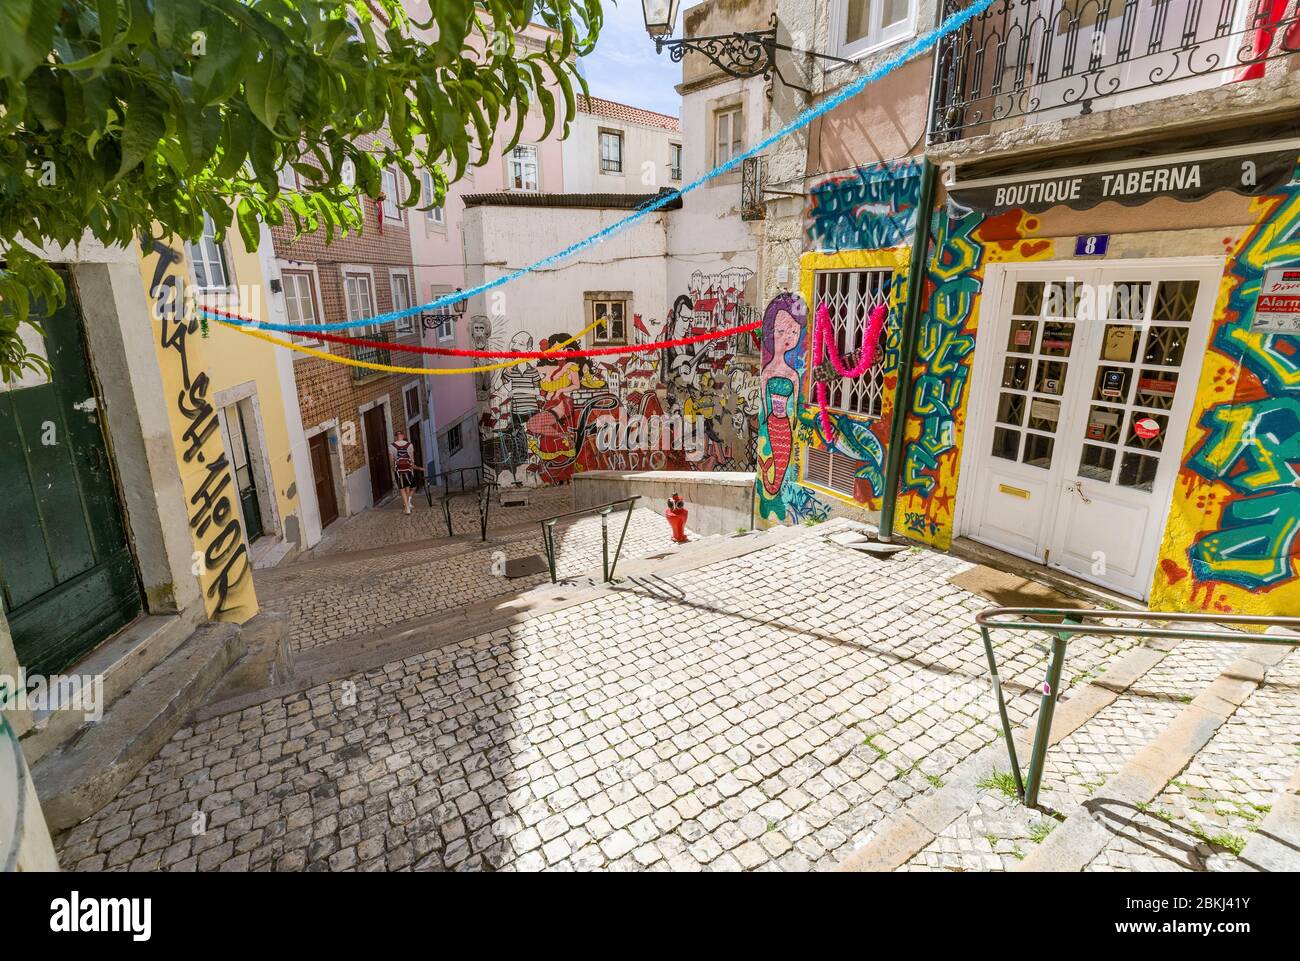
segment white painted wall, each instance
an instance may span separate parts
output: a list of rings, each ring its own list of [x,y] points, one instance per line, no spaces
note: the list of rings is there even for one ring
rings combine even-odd
[[[565,191],[581,193],[652,193],[662,188],[676,189],[682,182],[673,180],[670,173],[671,143],[683,143],[682,133],[663,128],[618,120],[581,112],[572,125],[569,138],[563,141],[563,158]],[[600,130],[616,131],[623,135],[623,174],[606,174],[601,172],[599,145]]]
[[[744,267],[759,273],[759,253],[763,244],[763,221],[741,221],[741,173],[739,167],[693,190],[683,198],[683,209],[673,212],[669,221],[668,244],[672,257],[668,270],[669,293],[674,297],[687,291],[691,274],[699,269],[709,274],[730,267]],[[684,134],[684,181],[692,182],[714,166],[714,111],[719,105],[739,99],[744,108],[746,150],[763,137],[767,107],[764,81],[729,79],[714,85],[687,91],[682,100],[682,121]],[[756,295],[749,302],[758,303]]]
[[[583,292],[602,290],[632,291],[631,313],[661,320],[665,316],[668,291],[666,215],[660,211],[561,264],[470,300],[469,316],[486,315],[492,320],[492,341],[504,345],[517,331],[528,331],[535,342],[563,331],[572,335],[587,325]],[[628,215],[628,210],[569,208],[479,207],[467,208],[464,222],[470,265],[468,270],[471,286],[494,279],[587,236]]]

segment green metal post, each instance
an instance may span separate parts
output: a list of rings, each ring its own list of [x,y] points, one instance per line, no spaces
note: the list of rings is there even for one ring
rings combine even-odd
[[[600,512],[601,523],[602,527],[602,559],[603,581],[607,583],[610,579],[608,549],[608,538],[607,519],[610,512],[609,507]]]
[[[450,504],[450,494],[444,494],[442,502],[443,504],[445,519],[449,537],[454,536],[453,531],[453,527]]]
[[[981,625],[981,631],[1004,736],[1006,741],[1013,776],[1018,797],[1024,798],[1025,790],[1000,679],[988,629]]]
[[[490,488],[481,488],[479,497],[481,538],[481,542],[485,542],[488,525],[488,518],[490,510]]]
[[[936,168],[926,157],[922,165],[920,188],[908,276],[908,290],[900,340],[899,363],[880,512],[879,539],[886,542],[892,540],[898,488],[901,474],[906,421],[913,381],[912,374],[925,291],[926,267],[930,237]]]
[[[542,523],[542,530],[545,550],[547,555],[548,567],[552,584],[557,583],[556,568],[556,561],[554,549],[553,532],[555,521],[547,521]]]
[[[612,580],[619,558],[621,554],[621,550],[627,530],[629,526],[634,502],[629,501],[625,514],[625,520],[615,552],[613,562],[610,567],[608,580]]]
[[[1023,797],[1025,806],[1034,807],[1037,803],[1038,793],[1042,778],[1046,751],[1048,746],[1055,705],[1059,697],[1061,675],[1070,633],[1062,631],[1053,634],[1048,672],[1041,694],[1039,713]]]

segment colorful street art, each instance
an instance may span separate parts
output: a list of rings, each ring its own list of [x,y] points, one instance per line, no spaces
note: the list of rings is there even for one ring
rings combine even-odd
[[[1300,263],[1300,182],[1293,181],[1280,196],[1252,202],[1260,217],[1238,242],[1220,288],[1211,343],[1205,359],[1185,457],[1174,495],[1152,593],[1153,607],[1295,615],[1300,612],[1300,358],[1300,337],[1252,331],[1261,279],[1266,268]]]
[[[811,492],[797,484],[796,431],[799,425],[803,371],[805,367],[807,310],[803,299],[794,294],[780,294],[769,303],[764,315],[761,365],[758,379],[760,406],[756,460],[757,510],[759,520],[796,521],[793,507],[801,491]]]
[[[914,232],[921,177],[922,163],[920,159],[913,158],[890,163],[859,167],[849,174],[831,177],[812,185],[805,226],[807,250],[822,252],[881,249],[910,244]]]
[[[596,470],[752,470],[758,415],[757,359],[752,336],[746,334],[665,350],[586,359],[559,353],[555,360],[538,360],[482,375],[484,461],[500,484],[546,485],[566,482],[577,472]],[[754,272],[734,266],[718,272],[692,274],[687,292],[677,297],[667,323],[633,314],[628,332],[631,344],[694,336],[745,323],[750,317],[744,291]],[[556,332],[536,340],[526,331],[513,331],[507,318],[483,319],[481,339],[486,343],[521,350],[544,350],[569,338],[569,332]]]

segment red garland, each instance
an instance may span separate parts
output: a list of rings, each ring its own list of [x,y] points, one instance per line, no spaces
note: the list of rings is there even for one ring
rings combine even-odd
[[[494,359],[545,359],[557,357],[588,357],[675,348],[757,330],[762,324],[762,320],[691,337],[645,344],[618,346],[583,350],[535,351],[486,351],[450,348],[428,347],[365,339],[314,331],[304,331],[302,336],[309,336],[314,339],[356,346],[444,356],[455,356]],[[204,308],[209,312],[256,327],[260,326],[259,322],[212,308]]]

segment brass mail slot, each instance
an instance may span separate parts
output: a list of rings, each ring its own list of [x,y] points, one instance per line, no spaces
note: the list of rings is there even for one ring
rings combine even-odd
[[[999,492],[1025,499],[1030,499],[1030,492],[1026,490],[1003,484],[999,484]]]

